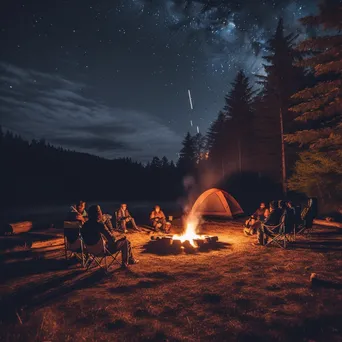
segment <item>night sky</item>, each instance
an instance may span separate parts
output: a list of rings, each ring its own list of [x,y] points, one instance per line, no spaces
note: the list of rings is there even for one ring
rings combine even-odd
[[[274,31],[280,17],[284,18],[286,28],[299,33],[302,39],[307,35],[297,19],[317,11],[317,0],[277,1],[235,0],[223,1],[231,7],[222,19],[222,5],[202,14],[199,2],[189,1],[189,6],[185,8],[180,0],[111,0],[62,0],[55,2],[44,0],[21,1],[7,0],[8,5],[0,5],[0,36],[1,42],[0,65],[0,123],[4,129],[9,129],[29,139],[44,138],[54,145],[111,158],[130,157],[137,161],[146,162],[156,155],[176,160],[185,133],[189,130],[194,133],[199,129],[203,134],[224,104],[224,96],[230,89],[230,84],[241,67],[253,79],[254,75],[263,73],[261,56],[265,53],[265,42]],[[191,92],[194,108],[190,110],[188,88]]]

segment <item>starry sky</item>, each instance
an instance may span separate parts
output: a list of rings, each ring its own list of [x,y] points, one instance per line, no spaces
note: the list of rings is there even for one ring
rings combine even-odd
[[[267,40],[274,32],[279,18],[283,17],[286,29],[299,34],[299,38],[305,38],[307,33],[297,20],[302,17],[316,12],[318,0],[240,0],[212,1],[212,7],[202,12],[204,1],[160,0],[63,0],[56,2],[41,0],[24,1],[8,0],[0,6],[0,123],[4,129],[10,129],[28,139],[45,139],[55,145],[108,158],[129,157],[145,163],[155,155],[176,160],[184,136],[187,131],[205,133],[208,127],[224,104],[224,96],[230,89],[230,85],[239,69],[243,69],[251,79],[252,85],[256,74],[263,74],[262,60]],[[188,95],[188,88],[191,92],[193,107],[191,111]]]

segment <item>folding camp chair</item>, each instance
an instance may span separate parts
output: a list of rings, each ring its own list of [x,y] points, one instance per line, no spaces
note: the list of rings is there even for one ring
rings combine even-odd
[[[296,223],[296,235],[306,235],[310,236],[313,231],[313,218],[310,217],[311,214],[310,209],[311,208],[304,208],[302,212],[301,211],[301,216],[299,220]]]
[[[263,224],[262,225],[263,229],[267,231],[267,235],[269,239],[265,245],[266,246],[271,245],[269,244],[274,244],[282,248],[286,249],[287,245],[288,242],[289,244],[292,240],[291,234],[293,230],[289,227],[286,227],[286,213],[284,213],[281,217],[279,224],[275,226],[271,226]]]
[[[297,234],[301,234],[303,235],[305,234],[310,235],[313,231],[313,221],[316,217],[318,212],[317,203],[317,198],[309,198],[308,201],[308,205],[302,210],[300,215],[300,219],[297,223],[296,229],[297,233]]]
[[[87,270],[91,268],[92,266],[96,267],[96,265],[103,269],[107,272],[111,266],[115,263],[121,265],[117,259],[121,251],[118,251],[113,254],[109,251],[107,247],[105,238],[101,234],[101,239],[94,245],[85,245],[85,249],[88,255],[88,259],[86,265]],[[107,261],[107,256],[111,259],[109,263]]]
[[[86,261],[86,256],[84,252],[84,245],[81,233],[82,224],[78,221],[64,221],[64,239],[65,255],[66,261],[74,256],[80,261],[83,267],[85,267]]]

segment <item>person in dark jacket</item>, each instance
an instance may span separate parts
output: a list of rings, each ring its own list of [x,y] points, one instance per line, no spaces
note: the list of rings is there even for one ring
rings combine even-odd
[[[284,211],[283,210],[279,208],[278,204],[275,200],[270,203],[270,215],[265,219],[264,224],[268,226],[277,226],[280,222],[281,217],[284,213]],[[264,245],[267,243],[268,237],[271,233],[268,229],[261,224],[257,227],[257,242],[256,244],[260,245]]]
[[[129,240],[125,237],[117,240],[112,232],[107,228],[103,222],[102,213],[101,209],[99,205],[95,205],[90,207],[88,213],[89,219],[83,226],[81,230],[82,236],[86,245],[94,245],[98,243],[103,235],[106,240],[108,250],[112,253],[119,251],[121,251],[122,257],[122,268],[127,268],[129,264],[134,264],[138,263],[138,260],[134,258],[132,251],[131,244]]]

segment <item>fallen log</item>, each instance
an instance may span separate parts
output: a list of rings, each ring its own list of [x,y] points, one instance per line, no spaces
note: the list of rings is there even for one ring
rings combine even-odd
[[[2,225],[0,231],[2,235],[7,235],[5,234],[11,235],[11,234],[15,235],[17,234],[29,232],[32,228],[33,224],[31,221],[23,221],[21,222],[5,224]]]
[[[317,219],[314,219],[313,222],[314,224],[319,225],[328,226],[333,227],[342,228],[342,223],[334,221],[330,221]]]
[[[333,278],[322,275],[317,275],[316,273],[312,273],[310,276],[310,283],[311,287],[315,288],[322,287],[327,288],[340,289],[342,288],[342,284],[340,280],[333,277]]]

